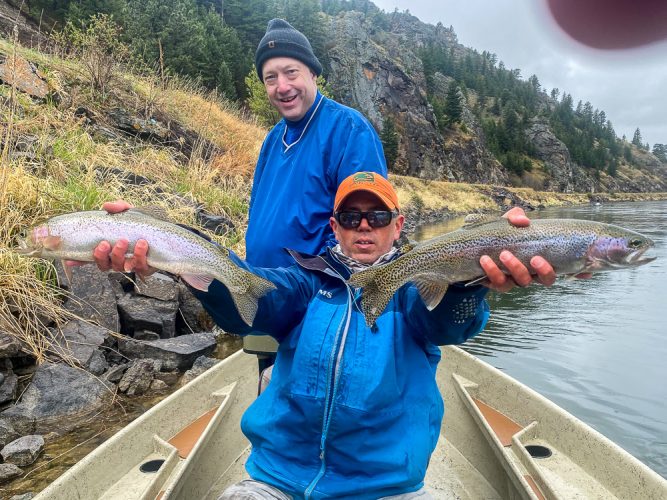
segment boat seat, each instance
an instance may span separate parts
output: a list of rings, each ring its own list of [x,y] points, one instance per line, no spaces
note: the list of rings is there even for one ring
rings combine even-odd
[[[512,446],[512,437],[524,429],[524,427],[520,425],[499,411],[478,399],[473,397],[472,400],[479,410],[486,422],[497,437],[503,447],[508,448]],[[528,484],[535,495],[540,500],[544,500],[544,497],[536,482],[530,474],[523,474],[523,478]]]
[[[512,437],[524,428],[505,415],[478,399],[472,398],[487,422],[498,438],[504,447],[509,447],[512,443]]]
[[[167,442],[178,450],[179,457],[183,459],[187,458],[203,433],[208,424],[215,414],[218,408],[217,406],[216,406],[199,417],[181,430]]]

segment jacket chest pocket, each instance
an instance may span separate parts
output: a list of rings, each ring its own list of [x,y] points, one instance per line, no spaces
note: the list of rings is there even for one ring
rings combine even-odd
[[[342,374],[338,389],[337,402],[361,411],[382,413],[399,411],[402,406],[402,394],[405,381],[405,350],[413,348],[402,341],[403,331],[398,324],[388,328],[386,324],[380,331],[372,331],[365,324],[363,314],[353,314],[343,359]],[[378,321],[388,320],[400,323],[400,314],[383,317]],[[391,301],[388,307],[393,305]]]
[[[291,351],[286,353],[285,359],[291,360],[291,366],[289,372],[291,392],[296,395],[321,398],[325,397],[330,367],[336,358],[335,347],[337,332],[341,335],[345,320],[346,303],[345,298],[323,290],[311,302],[307,312],[299,328],[294,331],[286,340],[282,348]]]

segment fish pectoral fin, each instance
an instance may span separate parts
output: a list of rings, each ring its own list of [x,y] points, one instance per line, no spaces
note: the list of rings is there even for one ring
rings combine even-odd
[[[214,278],[206,275],[184,274],[180,276],[184,281],[192,287],[198,290],[202,291],[207,292],[210,285]]]
[[[471,286],[476,285],[488,279],[487,275],[483,275],[479,277],[469,281],[465,282],[464,287],[468,287]]]
[[[439,281],[420,279],[422,280],[415,280],[414,283],[422,299],[426,305],[428,310],[432,310],[440,303],[448,288],[449,284],[443,281]]]
[[[73,274],[72,267],[66,264],[65,260],[61,260],[61,264],[69,286],[70,286],[70,290],[73,282]]]

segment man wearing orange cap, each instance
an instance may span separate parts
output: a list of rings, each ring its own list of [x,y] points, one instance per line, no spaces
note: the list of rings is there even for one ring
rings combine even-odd
[[[396,192],[386,179],[375,172],[360,172],[347,177],[338,187],[329,224],[339,244],[316,256],[290,251],[296,265],[286,268],[271,269],[254,268],[237,259],[237,263],[272,281],[278,288],[261,299],[254,324],[250,328],[241,320],[225,287],[216,280],[207,293],[195,293],[223,330],[243,335],[258,331],[267,332],[280,344],[271,382],[245,413],[241,425],[253,448],[245,466],[251,479],[232,485],[220,499],[358,498],[430,499],[424,488],[425,471],[439,435],[444,410],[442,399],[434,378],[440,355],[439,345],[462,343],[482,330],[489,316],[485,287],[452,285],[438,306],[430,312],[411,283],[399,289],[371,330],[360,311],[359,292],[345,284],[352,272],[390,261],[400,253],[392,244],[399,238],[404,222]]]
[[[193,291],[220,327],[233,334],[248,335],[258,331],[268,333],[280,344],[271,382],[245,413],[240,426],[253,446],[245,467],[251,479],[233,485],[222,494],[223,499],[353,498],[358,499],[430,499],[424,488],[424,475],[439,435],[444,406],[434,378],[442,345],[462,343],[482,330],[489,316],[486,287],[451,284],[439,305],[429,311],[412,283],[400,287],[371,329],[367,326],[359,304],[360,293],[345,282],[353,272],[390,261],[400,253],[392,244],[399,238],[404,222],[396,192],[386,179],[375,172],[360,172],[348,177],[338,186],[329,223],[338,243],[316,256],[290,251],[295,265],[273,269],[253,267],[231,253],[230,257],[239,265],[273,282],[277,288],[260,299],[254,323],[250,327],[240,318],[228,289],[215,279],[207,292]],[[512,255],[503,261],[513,277],[509,281],[494,263],[483,264],[492,287],[502,289],[516,282],[527,284],[532,280],[526,268]],[[120,269],[126,265],[125,257],[97,249],[96,254],[98,267]],[[537,257],[530,263],[544,283],[554,282],[553,269]],[[130,263],[138,274],[150,273],[143,249],[132,257]],[[112,212],[128,208],[124,202],[104,206]]]

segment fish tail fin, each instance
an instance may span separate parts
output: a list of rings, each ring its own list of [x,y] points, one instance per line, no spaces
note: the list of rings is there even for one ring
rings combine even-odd
[[[246,277],[248,281],[248,285],[243,291],[235,287],[229,287],[230,294],[239,313],[244,322],[250,326],[253,324],[258,308],[258,299],[277,287],[272,282],[253,273],[243,270],[244,273],[247,273]]]
[[[384,310],[397,289],[384,289],[379,286],[379,273],[382,268],[371,268],[353,274],[347,282],[353,287],[362,289],[361,296],[361,307],[368,327],[371,327]]]

